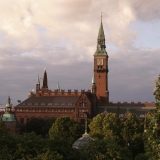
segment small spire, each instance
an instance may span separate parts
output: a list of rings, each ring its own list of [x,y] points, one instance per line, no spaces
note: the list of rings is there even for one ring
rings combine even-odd
[[[88,127],[87,120],[87,113],[85,112],[83,113],[86,115],[85,124],[85,134],[84,132],[83,136],[89,136],[89,134],[87,132],[87,125]]]
[[[39,73],[38,75],[36,84],[40,84]]]
[[[8,96],[8,104],[10,104],[11,98],[10,100],[10,96]]]
[[[59,91],[60,91],[60,87],[59,82],[58,80],[57,89]]]
[[[96,82],[94,75],[93,74],[92,80],[92,84],[95,84]]]
[[[102,20],[101,18],[101,22],[98,35],[98,39],[101,40],[99,39],[104,40],[105,38],[103,26]]]

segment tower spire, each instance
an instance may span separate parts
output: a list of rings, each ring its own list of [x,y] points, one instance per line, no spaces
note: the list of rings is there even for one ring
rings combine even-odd
[[[105,49],[106,48],[105,43],[105,36],[103,27],[102,18],[102,11],[101,13],[101,21],[99,30],[98,34],[97,43],[97,49],[94,55],[94,56],[99,55],[107,55],[107,53]]]
[[[36,84],[40,84],[39,73],[38,75]]]
[[[60,87],[59,82],[58,80],[57,89],[59,93],[60,91]]]
[[[48,86],[47,73],[45,68],[44,73],[43,80],[43,84],[42,89],[48,89]]]
[[[38,75],[36,85],[36,91],[40,90],[40,84],[39,73]]]

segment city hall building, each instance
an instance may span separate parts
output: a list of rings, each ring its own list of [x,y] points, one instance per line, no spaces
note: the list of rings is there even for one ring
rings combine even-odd
[[[98,114],[103,112],[105,113],[112,112],[116,113],[123,118],[129,112],[133,113],[140,117],[144,117],[144,113],[148,112],[151,110],[155,109],[155,103],[133,103],[135,102],[127,103],[113,103],[109,101],[108,80],[108,55],[106,49],[105,40],[105,36],[103,28],[102,19],[101,22],[98,34],[97,43],[97,48],[94,54],[93,60],[94,66],[93,71],[94,69],[94,75],[92,78],[91,88],[89,85],[90,90],[86,91],[85,90],[77,91],[79,90],[70,91],[72,90],[64,91],[66,90],[61,90],[58,84],[56,91],[49,90],[49,85],[47,79],[47,70],[44,71],[43,80],[43,84],[40,84],[40,80],[38,76],[36,86],[36,93],[30,92],[27,99],[15,106],[15,114],[19,122],[26,124],[28,120],[34,117],[43,118],[49,117],[53,116],[59,118],[57,117],[67,116],[72,118],[79,122],[83,122],[87,114],[87,118],[92,118]]]

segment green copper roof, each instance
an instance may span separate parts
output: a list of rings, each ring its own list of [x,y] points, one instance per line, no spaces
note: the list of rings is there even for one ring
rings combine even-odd
[[[60,86],[58,81],[57,88],[57,90],[60,90]]]
[[[2,118],[3,121],[16,121],[14,115],[14,114],[9,113],[5,113]]]
[[[40,84],[40,82],[39,75],[38,75],[36,84]]]
[[[103,27],[102,20],[101,22],[98,35],[98,39],[103,39],[104,41],[105,37]]]
[[[98,47],[100,48],[98,48],[97,46],[97,49],[94,55],[95,56],[103,55],[102,56],[104,55],[105,57],[107,54],[106,50],[105,49],[105,48]]]
[[[103,27],[102,20],[101,22],[98,35],[97,44],[97,49],[94,55],[95,56],[107,56],[107,53],[105,49],[106,48],[105,43],[105,37]]]
[[[92,84],[95,84],[96,82],[94,75],[93,74],[92,80]]]

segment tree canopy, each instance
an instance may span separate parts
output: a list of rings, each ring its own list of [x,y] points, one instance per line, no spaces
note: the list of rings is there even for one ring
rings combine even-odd
[[[84,132],[84,126],[83,126],[78,122],[77,122],[72,119],[68,117],[61,117],[57,119],[56,120],[54,124],[53,122],[53,124],[49,131],[49,135],[50,139],[51,139],[68,140],[70,143],[71,144],[80,137],[81,137],[81,136]]]

